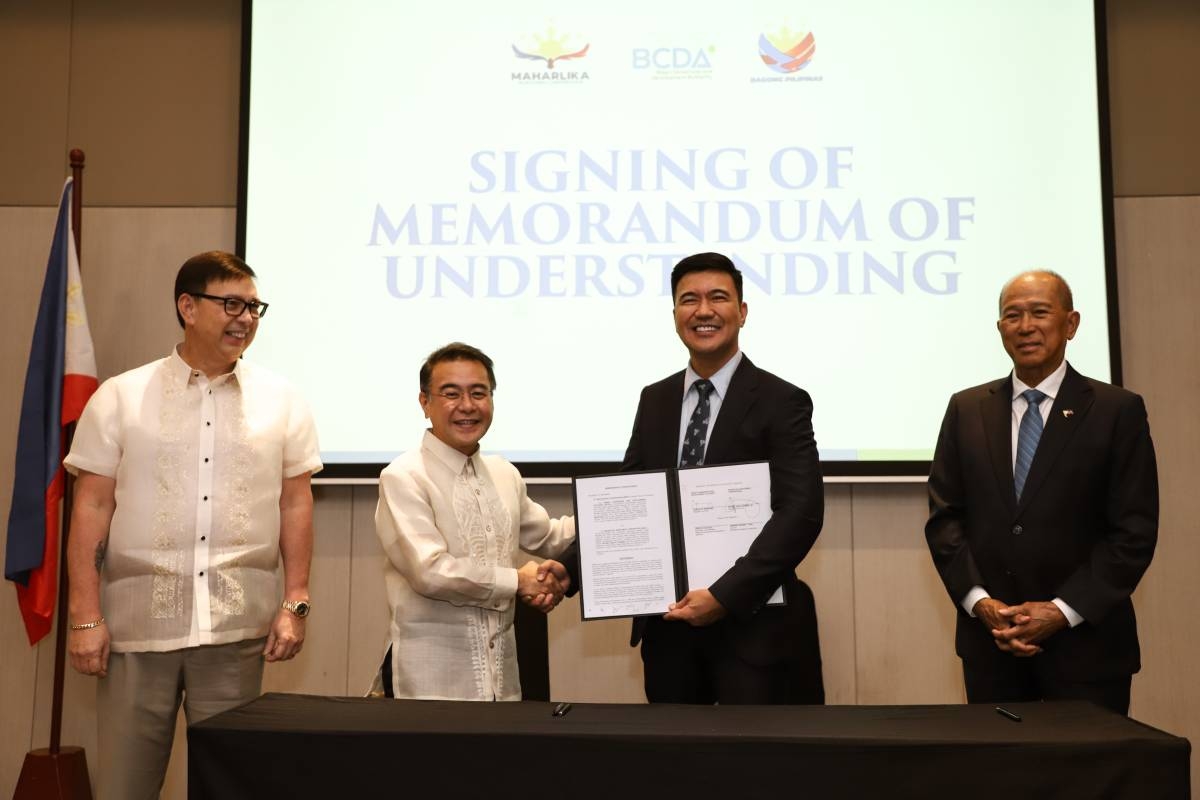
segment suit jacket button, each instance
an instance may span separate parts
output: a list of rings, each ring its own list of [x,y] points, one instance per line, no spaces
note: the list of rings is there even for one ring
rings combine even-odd
[[[1013,526],[1012,531],[1013,535],[1021,535],[1023,532],[1023,526],[1019,524]]]

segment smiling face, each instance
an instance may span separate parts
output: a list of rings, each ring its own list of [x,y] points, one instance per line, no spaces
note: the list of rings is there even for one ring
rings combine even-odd
[[[488,373],[484,365],[478,361],[461,359],[441,362],[434,365],[430,374],[429,392],[420,392],[419,400],[426,417],[430,421],[433,434],[442,442],[468,456],[477,450],[481,439],[490,427],[493,414],[493,403]]]
[[[692,368],[702,377],[710,377],[738,351],[738,337],[747,315],[747,305],[738,301],[733,277],[724,271],[706,270],[684,274],[676,285],[673,311],[677,333],[689,351]]]
[[[254,339],[259,322],[245,309],[237,318],[226,314],[223,302],[183,293],[177,300],[177,309],[184,322],[184,343],[180,354],[190,366],[203,371],[210,377],[229,372]],[[219,297],[235,297],[246,301],[259,300],[254,280],[247,277],[208,282],[203,293]]]
[[[1066,308],[1066,291],[1056,276],[1040,272],[1031,272],[1020,275],[1008,284],[1001,299],[1001,316],[997,323],[1003,345],[1013,362],[1017,377],[1031,387],[1036,386],[1056,369],[1064,361],[1067,342],[1075,336],[1080,320],[1079,312]]]

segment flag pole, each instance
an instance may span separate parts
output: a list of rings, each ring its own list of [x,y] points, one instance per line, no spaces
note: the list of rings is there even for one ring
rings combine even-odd
[[[65,475],[59,546],[59,573],[50,744],[48,748],[33,750],[27,753],[13,796],[14,800],[92,800],[91,786],[84,748],[76,746],[61,747],[61,736],[65,671],[66,633],[69,626],[67,549],[71,515],[74,477],[67,471]],[[71,216],[77,257],[81,259],[81,188],[85,157],[83,150],[72,149],[69,154],[73,180]],[[76,426],[72,422],[66,429],[63,448],[68,452]]]
[[[73,181],[72,214],[72,221],[77,255],[79,259],[80,268],[82,269],[82,260],[81,237],[82,180],[85,158],[85,153],[79,149],[72,149],[69,154]]]
[[[49,749],[51,756],[57,756],[61,750],[61,734],[65,675],[66,633],[69,625],[68,604],[68,564],[67,557],[73,499],[74,477],[70,472],[65,472],[61,523],[57,612],[52,710]],[[82,189],[82,176],[86,156],[81,149],[72,149],[69,154],[73,182],[71,214],[75,249],[82,270],[81,227]],[[63,449],[69,451],[76,424],[72,423],[66,429]]]

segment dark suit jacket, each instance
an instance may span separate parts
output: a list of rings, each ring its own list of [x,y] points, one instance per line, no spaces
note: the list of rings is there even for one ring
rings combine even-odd
[[[768,460],[772,484],[772,516],[746,554],[709,588],[728,613],[727,625],[739,655],[752,663],[767,664],[796,655],[799,649],[813,650],[816,639],[815,608],[810,590],[795,578],[794,570],[814,544],[823,524],[823,486],[811,420],[812,403],[808,393],[753,365],[743,354],[707,440],[705,465]],[[630,440],[622,465],[622,471],[664,469],[678,466],[684,371],[643,388]],[[785,588],[787,607],[763,607],[770,596],[782,584]],[[567,553],[563,561],[573,570],[572,586],[579,586],[574,553]],[[640,641],[645,619],[635,619],[630,644]],[[796,625],[804,626],[803,635],[797,635]]]
[[[1104,680],[1132,674],[1141,667],[1134,612],[1130,596],[1151,560],[1157,537],[1158,489],[1155,457],[1143,400],[1132,392],[1081,376],[1069,366],[1036,451],[1020,502],[1016,500],[1012,472],[1012,377],[959,392],[951,398],[940,432],[929,481],[930,511],[925,533],[936,566],[957,610],[956,651],[963,659],[994,658],[998,652],[989,630],[962,610],[960,602],[975,584],[1002,602],[1047,601],[1059,596],[1086,620],[1076,628],[1061,631],[1044,642],[1042,655],[1062,677],[1075,681]]]

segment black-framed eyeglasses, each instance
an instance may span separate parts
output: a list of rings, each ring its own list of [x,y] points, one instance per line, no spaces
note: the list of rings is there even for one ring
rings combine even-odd
[[[219,296],[201,293],[189,293],[196,297],[208,299],[223,303],[226,314],[233,317],[239,317],[245,310],[249,310],[251,316],[256,319],[263,317],[268,309],[269,304],[255,300],[247,301],[240,298]]]

